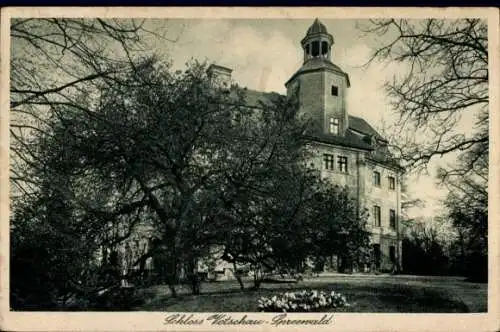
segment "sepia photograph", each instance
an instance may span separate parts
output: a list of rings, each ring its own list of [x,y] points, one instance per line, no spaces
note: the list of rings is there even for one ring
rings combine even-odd
[[[487,15],[447,17],[438,16],[332,17],[318,12],[306,16],[238,17],[151,17],[114,15],[112,10],[103,16],[34,15],[12,15],[2,22],[2,38],[9,37],[8,58],[2,63],[2,86],[8,86],[7,99],[3,99],[2,129],[9,142],[1,157],[5,181],[2,240],[9,247],[2,251],[2,296],[10,313],[37,312],[163,312],[158,324],[187,327],[209,323],[213,325],[329,325],[344,313],[452,314],[487,313],[493,271],[488,253],[488,222],[491,209],[492,172],[491,115],[499,109],[491,107],[491,56],[499,57],[489,49],[491,24],[498,30],[498,14],[489,24]]]

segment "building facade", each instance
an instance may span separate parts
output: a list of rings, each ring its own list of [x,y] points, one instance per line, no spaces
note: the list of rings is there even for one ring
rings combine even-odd
[[[288,96],[295,96],[298,100],[300,115],[309,120],[312,124],[309,134],[312,140],[313,159],[311,163],[316,169],[320,169],[323,177],[340,186],[347,186],[359,202],[359,209],[367,209],[369,214],[368,229],[371,234],[370,238],[372,251],[372,266],[361,268],[365,270],[393,271],[402,267],[402,243],[399,224],[401,211],[401,178],[403,170],[390,154],[387,141],[369,124],[364,119],[350,115],[347,103],[347,92],[350,86],[349,75],[331,61],[331,57],[334,38],[317,18],[307,31],[300,44],[303,50],[303,64],[290,78],[285,84]],[[253,90],[246,90],[247,104],[252,107],[258,107],[258,102],[269,100],[272,94]],[[209,69],[210,74],[226,84],[231,78],[231,69],[213,64]]]
[[[399,220],[401,212],[401,181],[402,169],[393,159],[389,152],[386,140],[363,119],[350,115],[346,101],[347,91],[350,86],[349,75],[331,61],[331,50],[334,43],[333,35],[329,34],[325,26],[317,18],[307,31],[305,37],[300,41],[303,52],[303,64],[285,84],[288,95],[296,94],[299,102],[299,112],[313,123],[311,134],[314,138],[314,167],[321,170],[324,177],[339,185],[349,187],[358,200],[359,208],[369,209],[369,226],[375,269],[388,271],[400,268],[402,264],[402,242],[399,235]]]

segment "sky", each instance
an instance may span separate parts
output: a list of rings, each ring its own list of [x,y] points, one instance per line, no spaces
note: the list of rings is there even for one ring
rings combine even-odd
[[[160,39],[155,39],[153,44],[156,52],[173,62],[174,69],[182,69],[190,59],[206,60],[233,69],[232,78],[238,85],[257,90],[285,93],[284,84],[302,64],[303,56],[300,42],[314,18],[309,19],[240,19],[224,20],[220,19],[196,20],[173,19],[150,22],[152,29],[157,28],[166,33],[165,38],[176,39],[175,43]],[[390,126],[396,118],[383,89],[383,84],[403,69],[396,63],[374,63],[364,67],[378,41],[372,35],[366,36],[356,27],[368,23],[361,20],[334,20],[322,19],[329,33],[333,35],[334,41],[331,60],[349,74],[351,84],[347,98],[347,106],[349,114],[364,118],[377,130],[384,133],[384,127]],[[430,168],[431,176],[410,176],[409,181],[409,196],[426,200],[426,208],[410,211],[411,217],[438,215],[441,209],[440,200],[445,197],[446,191],[436,185],[432,173],[437,164],[433,163]]]

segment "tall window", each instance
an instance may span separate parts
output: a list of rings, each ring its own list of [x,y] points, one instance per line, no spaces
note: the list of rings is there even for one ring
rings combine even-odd
[[[324,161],[325,169],[333,170],[334,168],[334,156],[330,154],[324,154]]]
[[[322,41],[321,48],[321,55],[323,55],[326,59],[326,56],[328,52],[328,43],[326,41]]]
[[[377,227],[381,227],[381,211],[380,206],[374,205],[376,206],[373,206],[374,221],[374,225]]]
[[[334,85],[332,85],[331,90],[332,97],[333,96],[338,96],[338,87]]]
[[[330,118],[329,126],[330,128],[330,133],[333,134],[338,135],[339,131],[339,120],[336,118]]]
[[[394,264],[396,263],[396,253],[395,246],[391,246],[390,245],[389,250],[390,261]]]
[[[319,41],[313,41],[312,44],[312,54],[310,54],[314,57],[316,57],[320,55],[320,45]]]
[[[391,209],[390,210],[390,227],[393,229],[397,228],[396,227],[396,215],[395,210]]]
[[[373,182],[375,186],[380,187],[381,183],[381,181],[380,172],[376,171],[374,171],[373,176]]]
[[[347,173],[348,171],[348,166],[347,157],[342,156],[338,156],[338,170],[341,172]]]
[[[394,190],[395,190],[395,178],[391,176],[388,177],[389,185],[389,189]]]

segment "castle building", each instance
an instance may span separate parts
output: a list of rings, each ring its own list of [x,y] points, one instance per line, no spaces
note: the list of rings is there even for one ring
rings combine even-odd
[[[351,83],[348,74],[331,61],[331,57],[334,38],[317,18],[307,31],[300,44],[303,50],[303,64],[289,79],[285,84],[288,96],[294,95],[298,98],[299,113],[313,124],[310,133],[314,158],[311,162],[314,167],[321,170],[322,176],[341,186],[347,186],[357,199],[360,209],[367,209],[369,214],[368,229],[371,234],[370,238],[374,268],[383,271],[391,271],[402,266],[402,243],[399,224],[401,212],[401,177],[403,170],[393,158],[388,150],[387,141],[369,124],[364,119],[349,114],[347,103],[347,93]],[[247,103],[255,108],[259,101],[265,102],[270,99],[272,94],[253,90],[247,90]],[[213,64],[209,69],[209,75],[214,75],[223,83],[231,80],[231,69]]]
[[[400,234],[401,194],[401,178],[403,170],[390,154],[387,141],[368,123],[363,119],[349,114],[346,99],[350,84],[349,75],[331,61],[332,47],[334,43],[334,38],[317,18],[307,31],[300,44],[303,50],[303,64],[285,83],[288,97],[293,96],[298,99],[299,115],[307,119],[312,124],[308,133],[313,157],[309,164],[321,172],[322,176],[337,185],[348,188],[357,201],[359,210],[368,210],[368,229],[370,233],[371,257],[372,266],[358,266],[358,271],[393,271],[402,267],[402,242]],[[147,238],[142,238],[142,242],[138,241],[119,248],[120,255],[124,271],[148,247]],[[245,106],[257,109],[274,99],[275,93],[245,89]],[[232,69],[213,64],[208,69],[208,75],[217,84],[222,84],[230,90]],[[233,264],[218,258],[215,270],[218,279],[229,279],[234,277]],[[332,258],[328,267],[335,270],[339,267],[338,260]],[[202,273],[207,270],[202,261],[198,268]],[[146,265],[159,265],[154,261],[148,261]],[[139,231],[140,239],[148,232]],[[214,253],[214,257],[220,257],[220,253]],[[109,254],[103,252],[102,258]]]

